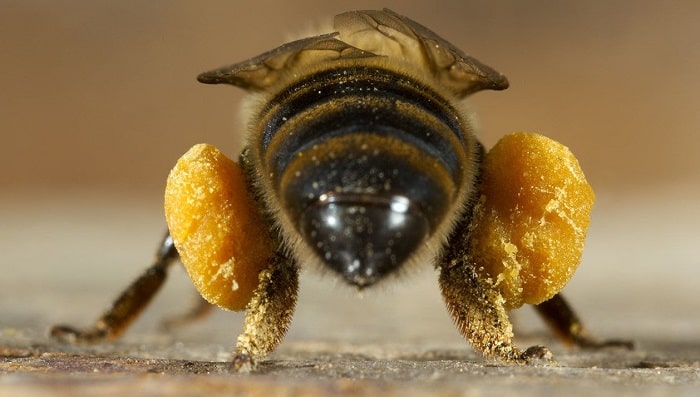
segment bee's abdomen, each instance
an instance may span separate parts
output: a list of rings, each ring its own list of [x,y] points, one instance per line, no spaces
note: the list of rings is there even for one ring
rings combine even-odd
[[[273,193],[296,230],[319,259],[341,274],[351,283],[360,286],[369,285],[400,267],[440,226],[455,204],[462,186],[469,183],[472,146],[476,144],[457,112],[446,99],[416,80],[382,69],[362,67],[350,67],[318,73],[284,90],[269,102],[260,115],[263,135],[258,148],[264,172],[269,176]]]

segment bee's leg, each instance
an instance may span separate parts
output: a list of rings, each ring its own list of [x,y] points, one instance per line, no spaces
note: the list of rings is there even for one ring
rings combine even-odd
[[[451,316],[460,333],[471,343],[474,349],[486,357],[496,358],[508,363],[527,363],[539,360],[551,360],[551,353],[546,347],[534,346],[522,351],[513,342],[513,328],[504,305],[504,300],[499,291],[492,286],[489,281],[480,278],[476,270],[476,266],[469,252],[469,217],[464,217],[457,226],[446,246],[442,257],[437,264],[439,271],[439,282],[442,295]]]
[[[78,343],[95,343],[105,340],[113,340],[120,336],[138,316],[151,300],[160,288],[165,280],[168,267],[178,259],[178,253],[168,232],[161,244],[153,264],[125,290],[114,302],[111,308],[104,313],[91,327],[83,329],[77,329],[70,326],[61,325],[53,326],[50,332],[52,337],[63,341]]]
[[[272,259],[270,266],[259,274],[259,284],[255,291],[252,299],[247,305],[243,331],[238,337],[233,359],[231,370],[245,372],[255,368],[256,360],[263,358],[274,350],[285,336],[293,316],[298,294],[298,267],[290,260],[279,255]]]
[[[561,294],[558,294],[541,304],[534,306],[538,313],[544,320],[550,328],[561,340],[570,345],[575,345],[584,348],[594,349],[608,347],[621,347],[629,349],[633,349],[634,345],[632,341],[626,340],[600,340],[591,336],[579,318]]]
[[[161,328],[167,331],[171,331],[175,329],[193,322],[202,319],[211,313],[212,310],[215,306],[207,301],[197,292],[193,297],[195,301],[189,310],[181,314],[166,318],[161,324]]]
[[[523,364],[538,360],[551,360],[551,354],[546,347],[534,346],[522,352],[514,343],[512,325],[503,304],[503,299],[499,292],[490,287],[481,279],[477,275],[472,264],[466,259],[444,263],[440,268],[439,282],[442,294],[448,310],[461,334],[473,345],[474,349],[486,357],[496,358],[508,363],[514,363]]]

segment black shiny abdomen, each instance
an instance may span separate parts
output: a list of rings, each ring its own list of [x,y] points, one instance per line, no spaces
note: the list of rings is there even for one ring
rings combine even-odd
[[[429,240],[459,205],[456,201],[464,198],[461,190],[470,180],[476,142],[459,114],[444,97],[420,82],[401,74],[379,68],[358,66],[333,69],[317,73],[283,90],[270,101],[259,115],[263,134],[257,147],[265,178],[270,178],[272,193],[278,197],[281,208],[312,254],[357,287],[368,286],[399,269]]]

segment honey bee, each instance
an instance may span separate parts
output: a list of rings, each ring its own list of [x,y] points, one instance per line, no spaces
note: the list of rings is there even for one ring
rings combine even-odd
[[[242,182],[231,182],[236,197],[246,201],[238,207],[258,216],[229,238],[245,243],[239,254],[230,254],[236,265],[211,269],[217,282],[230,277],[226,288],[216,284],[207,300],[219,304],[219,294],[234,294],[225,307],[247,310],[243,333],[239,336],[233,360],[233,369],[249,368],[276,348],[287,331],[296,303],[299,269],[308,265],[334,273],[356,289],[368,288],[416,266],[435,266],[440,273],[439,284],[457,327],[480,353],[510,363],[524,363],[549,356],[548,349],[538,346],[522,351],[513,343],[510,323],[503,311],[502,299],[482,280],[469,254],[468,237],[472,211],[478,201],[484,149],[476,137],[473,124],[459,101],[478,90],[505,90],[509,83],[502,74],[476,60],[417,22],[388,10],[347,12],[334,17],[335,32],[293,41],[247,61],[200,74],[200,83],[233,85],[252,93],[247,137],[238,164],[232,163],[231,170],[240,170]],[[53,327],[52,336],[65,340],[95,342],[119,336],[137,316],[163,283],[169,266],[187,253],[186,242],[178,242],[175,226],[169,222],[169,230],[152,266],[126,290],[91,328]],[[600,342],[590,337],[564,299],[558,293],[535,307],[563,339],[581,346],[627,345],[616,341]],[[214,159],[219,155],[199,146],[195,154],[209,153]],[[250,266],[240,264],[252,256],[262,258]],[[186,317],[193,317],[208,307],[206,302]],[[176,193],[192,202],[195,194]],[[248,289],[244,283],[246,277],[253,280]],[[207,210],[212,214],[231,210]]]

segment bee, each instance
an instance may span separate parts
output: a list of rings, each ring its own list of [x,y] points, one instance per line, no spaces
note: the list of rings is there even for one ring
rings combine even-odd
[[[296,303],[299,269],[306,265],[336,274],[349,285],[361,290],[393,278],[416,266],[435,266],[440,273],[439,282],[451,315],[460,331],[479,353],[510,363],[525,363],[550,356],[546,348],[539,346],[522,350],[513,343],[511,328],[498,297],[481,278],[469,254],[469,224],[478,199],[484,149],[476,137],[472,121],[459,101],[480,90],[504,90],[509,84],[506,77],[467,54],[417,22],[386,9],[379,11],[352,11],[335,16],[335,32],[290,42],[249,60],[201,74],[197,80],[207,84],[231,84],[252,93],[245,148],[231,169],[241,175],[240,182],[233,182],[236,197],[245,200],[236,216],[243,218],[248,211],[256,217],[226,239],[241,240],[243,248],[232,255],[236,266],[216,265],[208,276],[194,277],[192,281],[230,278],[227,287],[213,286],[206,300],[236,310],[246,309],[245,327],[238,340],[233,360],[233,369],[254,368],[255,362],[275,350],[288,329]],[[120,336],[163,284],[169,267],[181,257],[187,267],[186,242],[178,242],[177,224],[169,222],[169,233],[164,238],[153,265],[125,291],[92,327],[84,329],[56,325],[51,332],[55,338],[80,342],[96,342]],[[588,336],[578,317],[559,293],[535,307],[563,339],[580,346],[595,347],[625,342],[600,342]],[[218,158],[218,154],[200,146],[194,155]],[[205,302],[184,318],[193,318],[210,306]],[[199,196],[189,191],[178,196],[189,203]],[[232,211],[226,207],[208,210],[209,215]],[[218,296],[234,294],[228,302],[220,303]],[[240,265],[250,257],[262,258],[249,265]],[[206,174],[205,181],[216,180],[219,176]],[[254,280],[243,286],[245,278]]]

